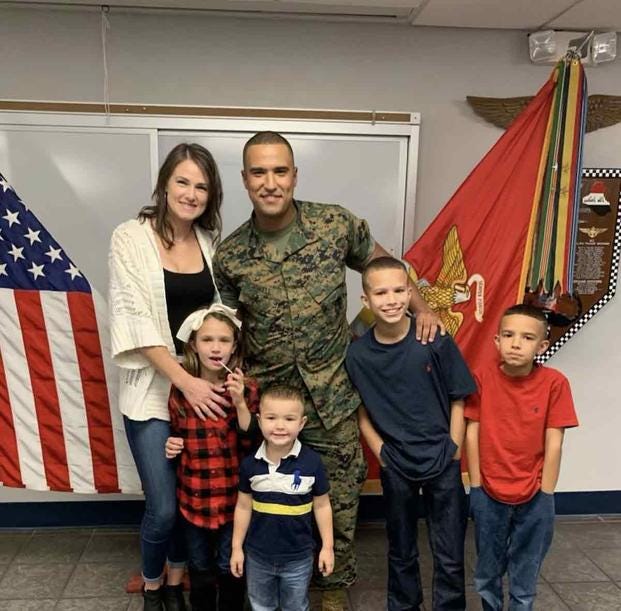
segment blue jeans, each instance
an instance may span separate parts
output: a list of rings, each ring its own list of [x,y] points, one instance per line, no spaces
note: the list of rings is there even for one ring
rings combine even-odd
[[[140,478],[145,498],[145,511],[141,525],[141,546],[143,579],[148,582],[158,581],[162,575],[167,558],[170,567],[184,567],[186,556],[182,525],[177,509],[176,490],[176,462],[166,458],[164,448],[166,440],[170,433],[169,422],[157,419],[142,421],[131,420],[124,416],[125,429],[129,444]]]
[[[309,586],[313,570],[313,556],[299,560],[276,562],[246,552],[245,570],[247,583],[248,597],[253,611],[275,611],[279,609],[283,611],[309,611],[310,607],[308,593]]]
[[[232,542],[233,522],[226,524],[216,530],[212,530],[196,526],[184,519],[185,538],[188,552],[188,564],[191,571],[208,571],[212,576],[230,574],[230,561]]]
[[[478,556],[475,572],[475,587],[482,600],[483,609],[487,611],[502,611],[503,605],[502,575],[508,571],[509,583],[509,610],[514,611],[524,611],[533,609],[537,581],[541,566],[552,540],[554,524],[554,496],[540,491],[529,502],[511,505],[494,500],[480,486],[470,490],[471,511],[475,522],[475,537]]]
[[[433,610],[462,610],[466,608],[464,570],[464,542],[467,519],[466,500],[461,478],[460,461],[452,461],[438,477],[424,481],[413,481],[405,478],[390,467],[381,469],[381,479],[383,490],[388,540],[388,578],[387,611],[417,611],[423,600],[419,563],[417,517],[420,512],[420,491],[424,505],[429,536],[429,542],[434,562],[434,569],[432,589]]]

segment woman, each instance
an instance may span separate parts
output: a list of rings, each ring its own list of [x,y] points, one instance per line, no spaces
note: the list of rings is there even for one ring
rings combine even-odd
[[[160,169],[153,197],[154,204],[143,208],[137,218],[121,224],[113,232],[109,255],[111,332],[113,361],[121,368],[119,402],[131,450],[140,476],[145,497],[145,512],[141,527],[144,610],[149,611],[185,610],[181,585],[185,563],[185,551],[181,529],[177,524],[174,462],[166,460],[164,448],[169,432],[168,400],[171,384],[180,390],[200,418],[224,416],[221,407],[227,405],[218,394],[222,389],[190,375],[181,367],[177,355],[182,353],[182,345],[175,337],[181,322],[197,307],[221,301],[212,276],[211,258],[221,229],[220,209],[222,198],[222,187],[216,164],[209,151],[197,144],[180,144],[171,151]],[[166,562],[168,566],[166,586],[161,585]]]

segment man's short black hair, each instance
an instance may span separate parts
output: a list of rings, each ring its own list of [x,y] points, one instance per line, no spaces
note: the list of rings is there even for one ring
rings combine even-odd
[[[247,151],[251,146],[258,145],[279,144],[287,147],[291,155],[292,160],[294,160],[293,150],[288,140],[279,133],[271,131],[259,131],[245,143],[243,150],[243,163],[245,168]]]

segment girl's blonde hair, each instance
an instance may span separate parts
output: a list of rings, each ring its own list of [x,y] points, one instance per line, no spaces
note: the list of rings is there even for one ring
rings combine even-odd
[[[236,367],[241,367],[243,361],[241,352],[242,348],[242,342],[241,331],[233,322],[229,317],[219,312],[211,312],[204,317],[203,323],[211,317],[222,322],[226,323],[233,333],[233,339],[235,344],[235,348],[227,365],[230,369],[235,370]],[[188,341],[184,343],[184,349],[182,365],[184,369],[194,377],[200,377],[200,362],[197,354],[191,345],[195,340],[197,331],[192,331]],[[227,374],[226,369],[221,369],[222,374]]]

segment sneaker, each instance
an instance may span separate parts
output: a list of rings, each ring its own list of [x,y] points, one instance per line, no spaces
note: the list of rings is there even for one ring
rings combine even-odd
[[[349,607],[347,600],[346,590],[342,588],[340,589],[323,591],[322,598],[322,604],[321,611],[348,611]]]

